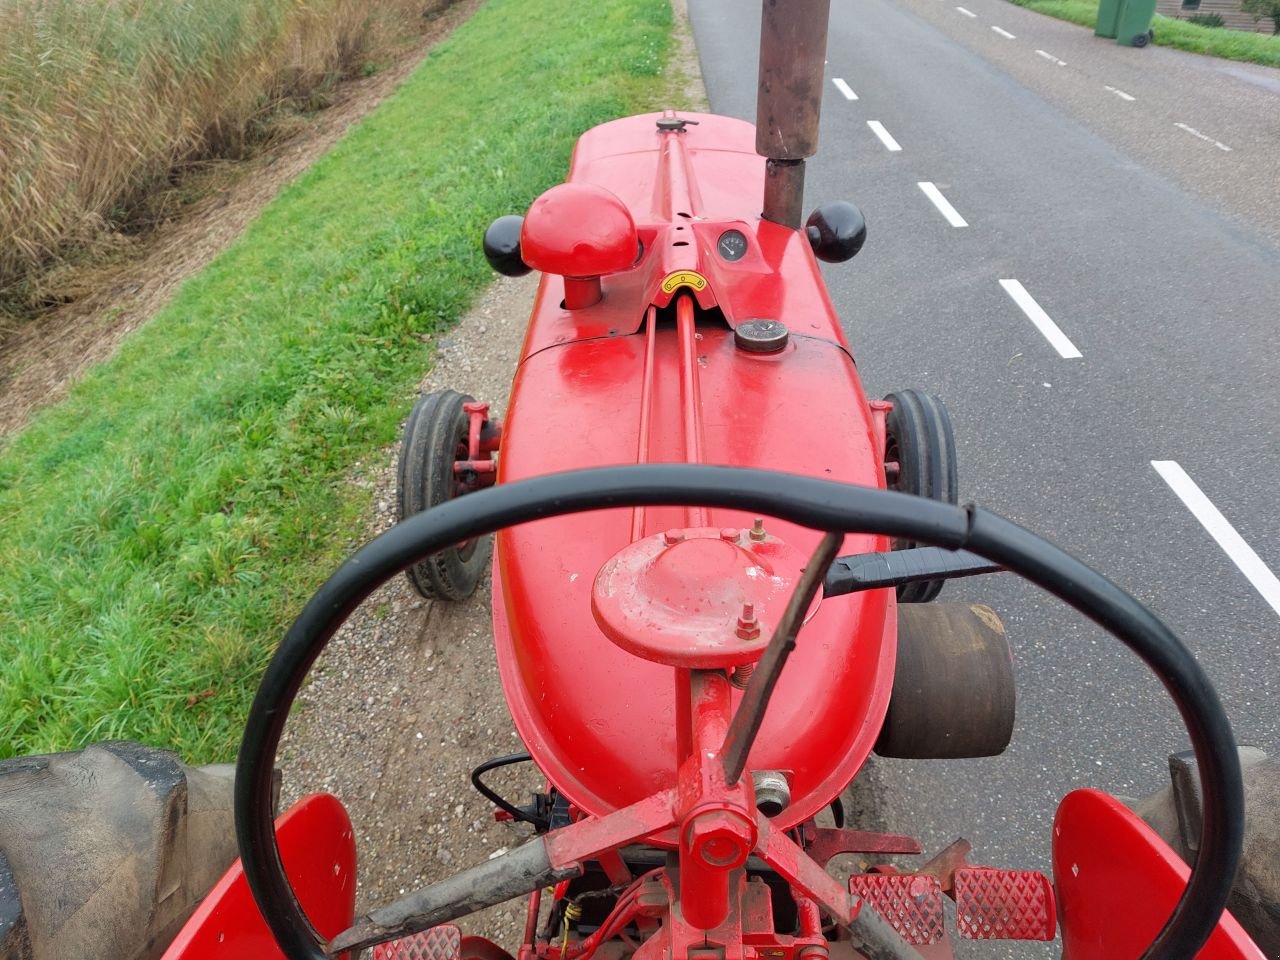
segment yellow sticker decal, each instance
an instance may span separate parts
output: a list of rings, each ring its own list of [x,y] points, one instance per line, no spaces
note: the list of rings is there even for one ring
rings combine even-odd
[[[662,282],[661,288],[664,293],[671,293],[681,286],[688,286],[699,293],[706,287],[708,282],[705,277],[695,271],[682,270],[670,273]]]

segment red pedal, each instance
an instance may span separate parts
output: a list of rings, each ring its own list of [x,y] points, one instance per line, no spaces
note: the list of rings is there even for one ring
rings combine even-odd
[[[461,952],[461,935],[458,926],[446,924],[396,940],[374,946],[372,960],[459,960]]]
[[[1035,871],[1021,871],[980,868],[964,868],[956,871],[954,877],[959,931],[962,937],[976,940],[1005,939],[1049,941],[1054,938],[1056,931],[1056,902],[1051,884],[1047,877]]]
[[[915,945],[926,945],[939,942],[943,938],[945,927],[941,886],[937,879],[931,876],[904,874],[855,874],[849,880],[850,892],[860,898],[873,909],[909,943]]]

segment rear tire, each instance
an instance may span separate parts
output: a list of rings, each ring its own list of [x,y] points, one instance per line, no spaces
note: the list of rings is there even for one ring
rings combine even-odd
[[[888,489],[954,504],[958,502],[957,471],[954,434],[949,414],[940,398],[923,392],[908,389],[887,395],[884,399],[894,405],[886,417],[886,438],[885,461],[899,463],[897,478],[888,484]],[[942,590],[943,580],[909,583],[897,587],[898,601],[905,603],[922,603],[934,600]],[[921,545],[913,541],[894,539],[894,550],[910,549]]]
[[[470,418],[463,406],[473,399],[454,390],[443,390],[419,396],[406,423],[398,464],[397,485],[397,517],[398,522],[460,495],[453,468],[456,461],[467,459]],[[408,569],[405,574],[413,587],[423,598],[451,601],[463,600],[474,593],[491,558],[491,540],[486,537],[447,548]]]
[[[237,856],[232,804],[233,766],[188,768],[174,754],[133,743],[117,742],[95,745],[73,753],[14,758],[0,762],[0,957],[11,960],[63,957],[79,960],[154,960],[176,936],[197,905]]]

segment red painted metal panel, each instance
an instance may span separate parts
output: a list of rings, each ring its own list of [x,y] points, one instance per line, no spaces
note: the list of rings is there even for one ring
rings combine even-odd
[[[1138,816],[1113,797],[1096,790],[1077,790],[1065,796],[1054,819],[1053,870],[1058,902],[1064,960],[1129,960],[1140,955],[1162,929],[1184,888],[1191,870]],[[1230,914],[1225,911],[1217,928],[1198,956],[1201,960],[1264,960],[1264,955]]]
[[[276,822],[277,840],[287,874],[308,917],[323,936],[331,938],[352,924],[356,889],[356,852],[352,825],[340,801],[330,794],[313,794],[300,800]],[[160,960],[242,960],[279,960],[283,958],[251,895],[238,859],[210,892]]]
[[[515,381],[499,460],[500,482],[589,466],[690,461],[766,468],[883,487],[881,450],[855,367],[804,235],[761,220],[755,211],[763,186],[763,160],[754,153],[754,127],[740,121],[697,114],[685,133],[659,132],[656,114],[613,121],[580,138],[569,180],[605,187],[629,208],[645,251],[636,266],[603,278],[603,299],[591,307],[563,309],[563,278],[544,274]],[[495,635],[500,672],[517,727],[541,769],[583,811],[603,815],[675,783],[675,671],[622,651],[602,635],[591,614],[591,586],[600,568],[632,539],[680,526],[750,527],[754,518],[733,512],[651,508],[640,513],[613,511],[533,523],[499,535],[495,557]],[[801,633],[748,765],[791,771],[793,803],[777,822],[787,828],[818,812],[850,781],[869,753],[887,706],[896,647],[896,618],[891,591],[875,591],[824,603]],[[778,354],[750,354],[736,348],[732,327],[747,318],[780,319],[792,334]],[[808,556],[820,534],[766,520],[767,530]],[[720,235],[732,227],[747,237],[747,253],[733,261],[716,252]],[[844,552],[888,549],[883,537],[848,537]]]

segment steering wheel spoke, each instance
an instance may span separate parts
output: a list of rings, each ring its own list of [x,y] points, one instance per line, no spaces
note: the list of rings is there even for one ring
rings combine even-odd
[[[581,864],[557,867],[552,864],[544,837],[539,837],[503,855],[465,869],[451,877],[429,885],[370,912],[327,944],[323,950],[328,956],[364,949],[380,943],[404,937],[506,901],[580,874]]]
[[[331,956],[407,936],[582,874],[583,862],[674,826],[674,793],[663,791],[604,817],[589,817],[541,836],[509,852],[416,891],[367,914],[325,946],[325,953]]]

